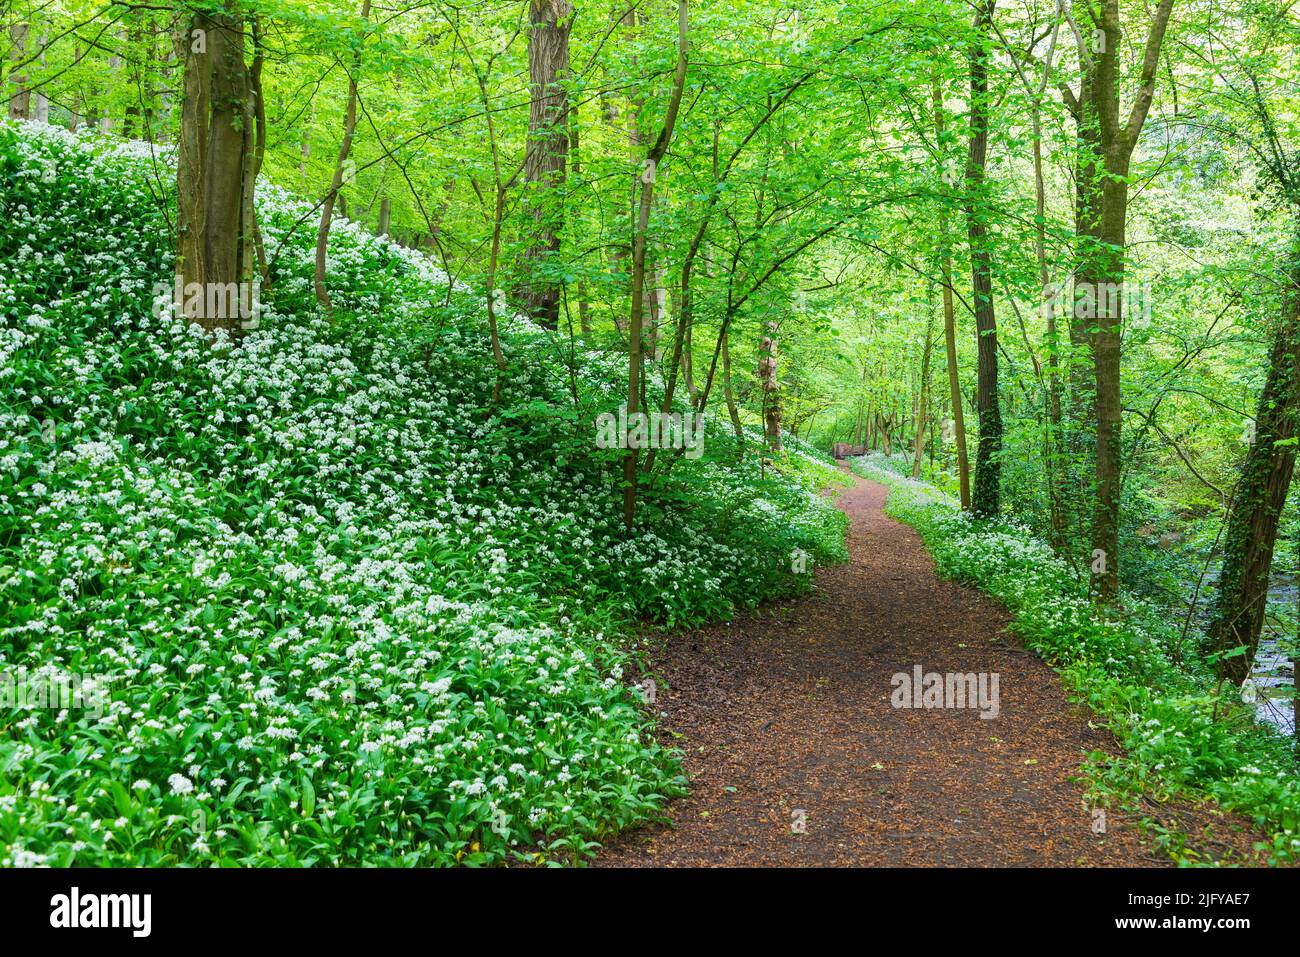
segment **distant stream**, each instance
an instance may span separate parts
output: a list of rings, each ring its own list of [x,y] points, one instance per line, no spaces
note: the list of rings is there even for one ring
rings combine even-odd
[[[1294,713],[1289,689],[1280,687],[1292,684],[1292,664],[1288,657],[1278,651],[1278,625],[1272,621],[1267,621],[1254,663],[1253,679],[1259,688],[1260,698],[1257,706],[1261,717],[1288,733],[1294,733]],[[1294,612],[1300,588],[1295,573],[1274,574],[1270,583],[1269,596],[1270,611],[1276,605]]]
[[[1260,719],[1289,734],[1294,734],[1294,713],[1291,698],[1292,664],[1286,654],[1279,650],[1280,625],[1274,616],[1283,613],[1294,616],[1297,597],[1300,591],[1296,573],[1273,573],[1268,598],[1269,611],[1254,662],[1252,678],[1258,689],[1258,700],[1256,706]],[[1197,620],[1202,627],[1208,626],[1211,606],[1208,600],[1217,577],[1217,569],[1210,569],[1201,588],[1201,595],[1197,611]]]

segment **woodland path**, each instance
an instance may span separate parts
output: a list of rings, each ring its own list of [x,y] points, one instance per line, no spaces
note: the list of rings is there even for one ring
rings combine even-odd
[[[731,623],[665,635],[654,660],[663,739],[683,750],[692,794],[669,805],[670,823],[623,834],[598,854],[595,866],[930,866],[963,865],[1150,866],[1170,863],[1166,855],[1144,843],[1133,820],[1111,809],[1104,834],[1094,834],[1092,813],[1084,806],[1080,766],[1087,752],[1116,750],[1111,734],[1091,724],[1088,709],[1070,702],[1055,672],[1006,633],[1007,611],[974,590],[936,578],[931,559],[913,530],[883,515],[885,487],[857,478],[837,503],[850,518],[849,563],[817,570],[815,593],[737,615]],[[894,709],[890,677],[919,664],[927,671],[999,673],[1000,714],[984,720],[977,709]],[[1186,832],[1204,856],[1248,863],[1253,836],[1243,824],[1204,806],[1152,806],[1150,816]],[[803,833],[792,832],[796,809],[805,812]]]

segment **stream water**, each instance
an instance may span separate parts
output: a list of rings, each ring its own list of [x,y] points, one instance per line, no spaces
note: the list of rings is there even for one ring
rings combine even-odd
[[[1300,590],[1300,581],[1295,573],[1274,573],[1270,584],[1266,620],[1252,670],[1252,680],[1258,691],[1256,707],[1260,719],[1289,734],[1294,734],[1294,714],[1291,694],[1293,666],[1288,654],[1295,641],[1295,635],[1285,636],[1282,621],[1293,619]],[[1210,606],[1207,600],[1218,571],[1211,568],[1203,584],[1196,618],[1202,628],[1209,625]]]
[[[1294,712],[1291,699],[1293,680],[1293,664],[1289,657],[1289,646],[1294,644],[1295,636],[1291,634],[1287,652],[1279,649],[1279,638],[1283,637],[1279,624],[1270,613],[1256,656],[1252,678],[1259,690],[1257,706],[1261,718],[1289,733],[1294,733]],[[1283,575],[1274,575],[1269,588],[1269,612],[1284,610],[1294,614],[1300,585],[1294,572]]]

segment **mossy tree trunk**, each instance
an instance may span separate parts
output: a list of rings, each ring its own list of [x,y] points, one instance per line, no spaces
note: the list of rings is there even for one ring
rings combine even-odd
[[[1217,599],[1209,632],[1213,650],[1222,655],[1244,645],[1244,653],[1219,659],[1219,674],[1239,685],[1249,676],[1262,629],[1266,607],[1270,571],[1280,518],[1292,477],[1296,457],[1297,423],[1300,418],[1300,239],[1294,244],[1280,320],[1272,347],[1267,378],[1257,406],[1254,440],[1250,447],[1224,533],[1224,555]]]

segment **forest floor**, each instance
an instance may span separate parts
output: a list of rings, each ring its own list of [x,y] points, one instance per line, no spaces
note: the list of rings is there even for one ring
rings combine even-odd
[[[594,866],[940,866],[951,865],[1158,866],[1173,863],[1139,828],[1136,817],[1108,808],[1104,833],[1094,833],[1094,816],[1085,803],[1081,764],[1090,751],[1117,752],[1116,742],[1083,705],[1071,703],[1055,672],[1007,633],[1007,612],[976,591],[936,577],[931,559],[915,532],[883,514],[885,487],[853,477],[837,503],[852,521],[848,537],[849,563],[816,571],[817,589],[807,597],[770,604],[710,628],[659,635],[651,657],[663,740],[682,749],[692,793],[668,807],[669,823],[625,833],[598,854]],[[1250,864],[1257,831],[1208,804],[1151,802],[1143,816],[1182,834],[1201,859]],[[975,708],[910,709],[891,706],[892,675],[925,671],[999,674],[999,714],[988,720]]]

